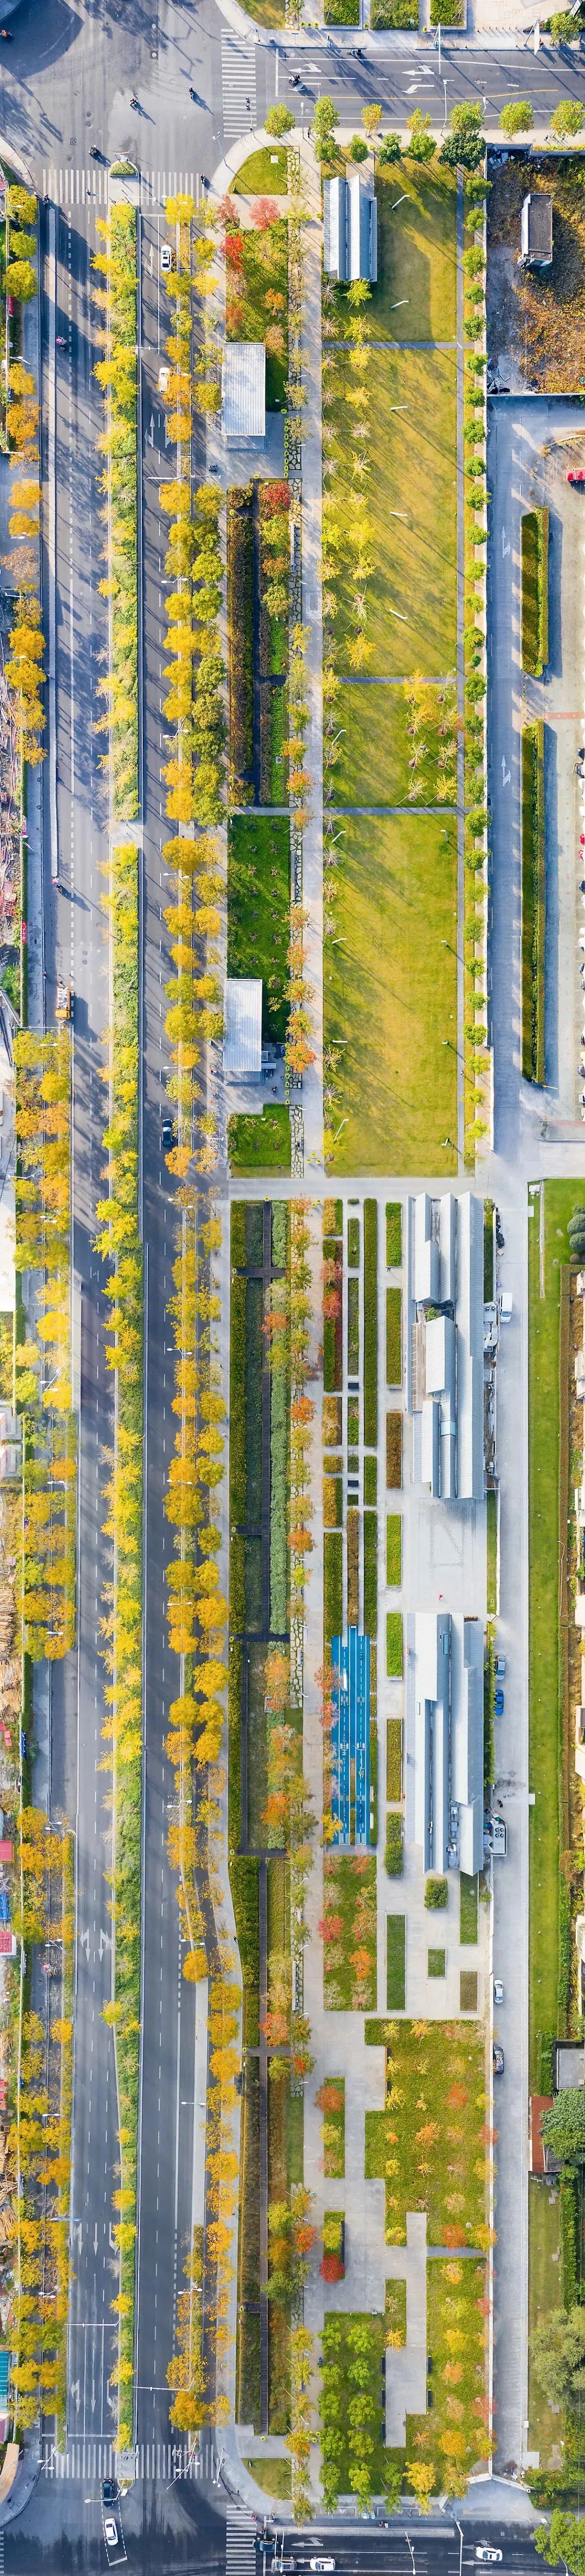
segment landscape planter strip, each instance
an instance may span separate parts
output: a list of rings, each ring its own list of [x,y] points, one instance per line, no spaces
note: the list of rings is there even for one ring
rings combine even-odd
[[[522,889],[522,1071],[526,1079],[542,1085],[545,1079],[545,894],[546,878],[545,855],[545,731],[543,721],[523,728],[521,743]]]
[[[546,506],[523,513],[521,521],[521,619],[522,669],[533,677],[541,678],[548,661],[548,588],[549,512]]]

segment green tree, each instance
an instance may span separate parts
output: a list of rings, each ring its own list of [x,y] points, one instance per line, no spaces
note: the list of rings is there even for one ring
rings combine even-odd
[[[362,107],[362,122],[365,133],[371,142],[380,128],[382,116],[382,109],[381,104],[371,101]]]
[[[459,102],[451,109],[448,133],[443,144],[440,157],[443,162],[452,167],[459,166],[472,171],[478,168],[485,149],[485,142],[482,126],[482,108],[479,101]]]
[[[585,2163],[585,2093],[582,2087],[571,2087],[558,2095],[550,2110],[544,2114],[542,2125],[543,2138],[557,2156],[563,2160]]]
[[[355,133],[349,146],[349,158],[355,163],[362,163],[368,157],[368,145],[364,136]]]
[[[585,2389],[585,2312],[580,2306],[567,2312],[560,2309],[548,2314],[545,2323],[534,2331],[530,2340],[531,2359],[538,2384],[549,2404],[556,2407],[574,2404]]]
[[[294,127],[294,117],[284,101],[277,101],[268,109],[265,119],[265,128],[268,134],[276,138],[285,136]]]
[[[534,2534],[536,2549],[549,2565],[555,2566],[562,2560],[574,2572],[574,2576],[585,2576],[585,2524],[574,2515],[566,2513],[557,2508],[552,2512],[550,2528],[542,2527]]]
[[[523,99],[509,102],[502,109],[499,120],[500,129],[509,137],[513,137],[518,134],[530,131],[533,125],[533,110],[530,100]]]
[[[379,148],[378,161],[381,168],[397,163],[401,157],[401,147],[399,134],[393,132],[389,132],[384,135]]]
[[[415,108],[407,121],[410,138],[408,148],[411,157],[420,163],[427,163],[434,156],[436,147],[431,131],[431,114],[425,113],[419,108]]]
[[[552,112],[550,119],[550,131],[561,140],[570,137],[576,137],[582,130],[585,112],[577,100],[561,100]]]
[[[331,98],[324,94],[316,103],[313,119],[313,136],[317,158],[321,164],[331,163],[335,158],[336,150],[335,135],[338,122],[338,113]]]

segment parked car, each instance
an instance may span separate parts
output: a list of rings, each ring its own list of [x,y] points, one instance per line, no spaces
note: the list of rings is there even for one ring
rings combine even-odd
[[[119,2536],[117,2522],[113,2516],[106,2516],[104,2520],[104,2534],[106,2543],[109,2548],[116,2548],[119,2544]]]
[[[494,2043],[492,2051],[492,2060],[494,2076],[502,2075],[504,2071],[504,2055],[503,2050],[500,2045]]]
[[[505,1240],[500,1215],[498,1210],[496,1210],[495,1222],[496,1242],[498,1251],[503,1251],[505,1246]]]
[[[502,2550],[485,2543],[476,2544],[475,2553],[476,2560],[486,2564],[501,2563],[502,2559]]]
[[[164,395],[168,392],[171,371],[169,365],[162,365],[159,370],[158,379],[158,390],[159,394]]]
[[[493,1999],[495,2004],[499,2005],[503,2004],[504,1996],[504,1990],[503,1981],[499,1978],[494,1978],[493,1985]]]
[[[496,1679],[503,1680],[506,1670],[506,1656],[500,1652],[496,1652],[494,1667]]]
[[[502,1324],[508,1323],[511,1319],[513,1308],[513,1299],[511,1293],[502,1291],[500,1301],[500,1320]]]
[[[104,2507],[114,2506],[118,2500],[118,2484],[116,2480],[110,2479],[105,2479],[102,2484],[102,2499]]]
[[[489,1818],[487,1822],[487,1832],[489,1849],[494,1857],[505,1857],[507,1850],[507,1829],[504,1819],[498,1816]]]
[[[494,1703],[496,1716],[501,1717],[504,1713],[504,1692],[500,1689],[496,1689]]]

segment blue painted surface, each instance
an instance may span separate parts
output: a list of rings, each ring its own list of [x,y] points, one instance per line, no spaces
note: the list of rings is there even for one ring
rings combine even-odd
[[[367,1847],[369,1840],[370,1792],[369,1729],[370,1717],[370,1638],[352,1626],[344,1637],[338,1636],[332,1639],[332,1664],[336,1677],[333,1690],[334,1715],[331,1740],[336,1782],[332,1797],[332,1813],[335,1825],[334,1843],[339,1848],[350,1847],[351,1785],[353,1766],[355,1817],[353,1840],[356,1846]]]

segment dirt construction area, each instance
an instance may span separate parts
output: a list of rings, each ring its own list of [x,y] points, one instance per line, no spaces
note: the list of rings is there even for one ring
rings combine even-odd
[[[487,301],[488,388],[554,393],[585,391],[585,156],[522,158],[489,154]],[[538,274],[519,265],[522,202],[529,189],[553,195],[553,255],[551,268]]]

